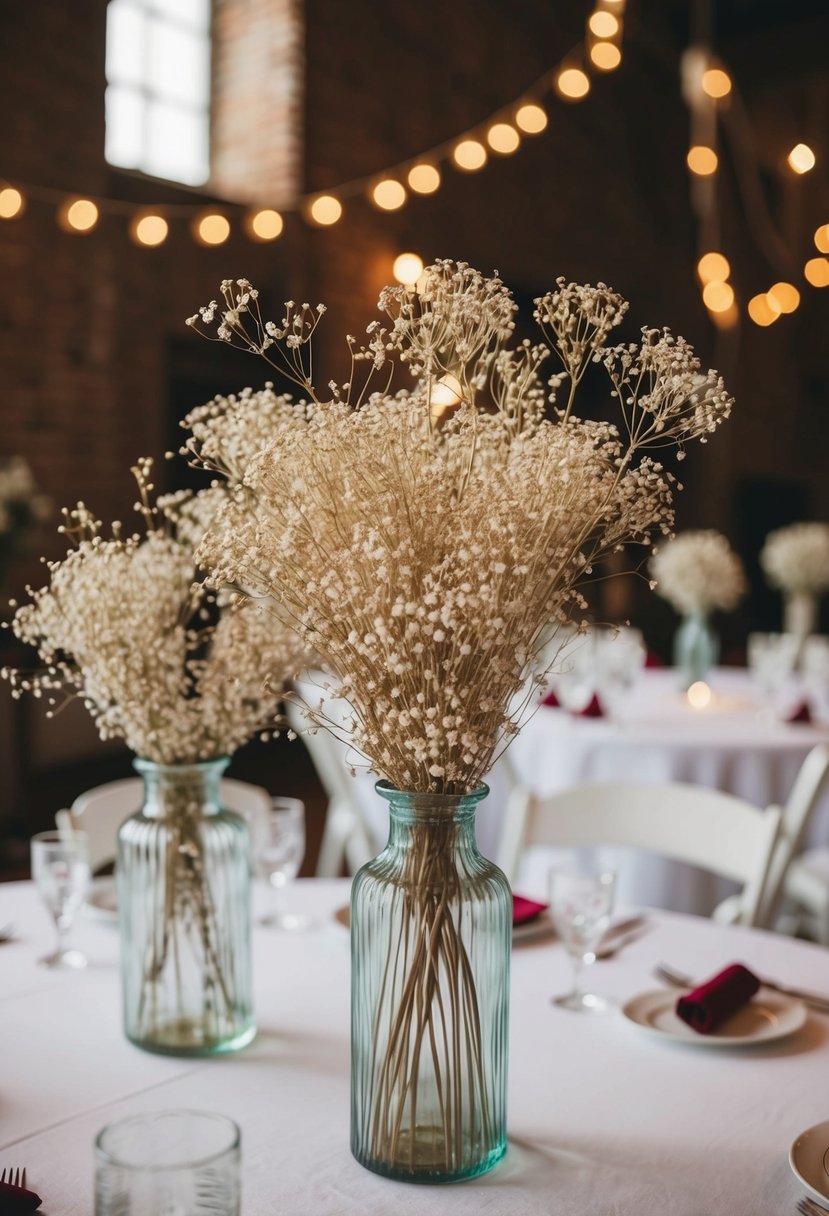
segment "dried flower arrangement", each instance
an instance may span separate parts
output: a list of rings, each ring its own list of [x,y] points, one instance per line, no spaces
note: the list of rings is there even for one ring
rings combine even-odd
[[[725,536],[714,530],[701,530],[681,533],[658,548],[650,561],[650,571],[656,583],[656,591],[679,612],[685,615],[710,612],[716,609],[727,611],[733,609],[748,589],[742,561],[730,546]]]
[[[703,373],[690,345],[666,331],[643,329],[638,344],[608,344],[627,311],[626,301],[607,287],[559,283],[536,303],[535,316],[562,366],[545,384],[541,371],[550,346],[513,340],[516,307],[504,283],[460,263],[440,260],[428,268],[416,288],[388,287],[379,298],[386,321],[369,324],[365,344],[350,336],[351,371],[347,382],[319,395],[312,380],[311,340],[324,308],[288,302],[280,322],[263,319],[257,291],[248,280],[224,281],[220,295],[187,322],[204,333],[263,357],[300,387],[300,401],[266,390],[217,398],[185,420],[190,458],[229,479],[234,488],[208,527],[198,555],[217,587],[228,586],[284,614],[333,675],[306,713],[313,726],[331,728],[325,701],[342,696],[352,708],[349,741],[392,786],[452,803],[476,788],[515,732],[553,626],[577,615],[583,601],[579,588],[605,555],[671,531],[674,479],[649,450],[706,438],[730,412],[732,402],[716,372]],[[416,1162],[418,1085],[436,1087],[440,1114],[427,1152],[444,1156],[435,1169],[461,1169],[465,1129],[491,1121],[482,1050],[479,1003],[458,907],[453,829],[434,820],[413,826],[394,921],[390,921],[382,981],[358,1118],[370,1157],[388,1172],[405,1152]],[[576,392],[592,362],[605,369],[621,426],[579,418],[573,410]],[[391,391],[396,360],[407,366],[414,383]]]
[[[820,594],[829,589],[829,524],[814,522],[800,522],[771,532],[767,537],[760,555],[761,565],[770,583],[784,591],[793,593]]]

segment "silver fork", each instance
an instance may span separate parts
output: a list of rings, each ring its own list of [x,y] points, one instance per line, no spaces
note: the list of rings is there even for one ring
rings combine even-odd
[[[14,1169],[5,1166],[0,1174],[0,1182],[9,1185],[25,1189],[26,1177],[26,1172],[25,1167],[21,1170],[20,1168]]]
[[[798,1202],[797,1211],[803,1216],[826,1216],[827,1209],[818,1204],[809,1198],[805,1197]]]
[[[799,1000],[817,1011],[829,1014],[829,999],[821,995],[786,986],[764,978],[758,977],[762,986],[772,990]],[[658,963],[654,969],[654,974],[672,986],[683,988],[692,989],[697,986],[697,981],[686,975],[663,963]]]

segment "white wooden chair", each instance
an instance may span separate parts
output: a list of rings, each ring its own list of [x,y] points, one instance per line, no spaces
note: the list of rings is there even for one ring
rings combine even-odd
[[[59,832],[82,830],[87,834],[90,868],[93,873],[115,861],[117,833],[122,822],[141,807],[143,795],[143,781],[136,777],[111,782],[92,788],[77,797],[69,810],[57,811],[56,824]],[[222,778],[220,785],[222,802],[226,808],[243,815],[269,813],[271,805],[271,797],[267,790],[260,786],[230,778]]]
[[[501,839],[498,862],[511,882],[516,877],[523,849],[531,845],[561,846],[620,845],[632,846],[695,865],[743,885],[737,922],[749,925],[756,924],[780,821],[780,811],[775,806],[762,810],[731,795],[702,787],[678,784],[594,782],[581,784],[543,799],[526,790],[511,797]]]
[[[810,751],[800,769],[782,815],[780,838],[773,856],[764,904],[766,924],[772,921],[781,903],[791,909],[795,917],[795,931],[802,931],[817,941],[829,947],[829,846],[800,850],[813,812],[829,778],[829,745],[819,744]]]

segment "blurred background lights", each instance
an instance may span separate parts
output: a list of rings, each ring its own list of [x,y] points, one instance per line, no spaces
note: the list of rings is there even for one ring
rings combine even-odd
[[[0,190],[0,218],[5,219],[11,219],[20,215],[24,208],[24,201],[23,196],[20,191],[12,187],[7,187]]]
[[[829,254],[829,224],[825,224],[818,228],[814,235],[814,242],[817,249],[822,253]],[[2,201],[2,194],[0,194],[0,204]],[[0,216],[3,211],[0,208]]]
[[[829,259],[820,257],[811,259],[807,262],[804,268],[804,274],[808,282],[813,286],[822,288],[829,286]]]
[[[413,166],[409,172],[407,178],[410,188],[415,192],[421,194],[429,194],[435,192],[439,187],[441,183],[440,173],[434,165],[426,163],[420,163]]]
[[[734,303],[734,290],[727,282],[712,280],[706,284],[703,291],[703,301],[708,309],[713,312],[726,312]]]
[[[396,257],[393,264],[393,275],[398,282],[405,286],[411,286],[417,283],[424,269],[423,261],[417,254],[409,252],[403,252]]]
[[[688,167],[695,175],[706,176],[713,174],[718,168],[718,158],[716,153],[712,148],[705,145],[694,145],[689,150],[686,158]]]
[[[228,239],[230,232],[230,224],[225,216],[217,213],[208,213],[198,220],[195,231],[198,240],[202,243],[209,246],[217,246],[222,244]]]
[[[373,187],[371,196],[374,203],[378,208],[389,211],[398,210],[406,202],[406,192],[404,187],[397,179],[388,178],[380,181]]]
[[[697,270],[699,277],[703,284],[715,282],[724,282],[730,276],[730,265],[726,257],[722,253],[711,251],[704,254],[698,261]]]
[[[270,241],[279,237],[283,230],[284,224],[282,217],[278,211],[271,209],[263,209],[251,214],[247,222],[248,234],[260,241]]]
[[[702,75],[702,90],[710,97],[714,99],[720,99],[728,95],[732,88],[732,81],[727,72],[719,68],[709,68]]]
[[[612,71],[620,65],[622,58],[621,51],[615,44],[610,42],[601,41],[595,43],[591,48],[589,53],[591,61],[596,68],[602,71]]]
[[[504,155],[510,154],[518,149],[520,142],[520,137],[514,126],[507,123],[499,122],[491,126],[486,134],[487,142],[494,152]]]
[[[712,693],[708,684],[703,681],[696,681],[690,685],[686,694],[689,705],[694,709],[704,709],[709,705],[712,699]]]
[[[808,172],[814,167],[816,160],[813,150],[807,145],[803,143],[799,143],[792,148],[788,155],[787,160],[790,167],[793,171],[799,174],[803,174]]]
[[[66,204],[59,214],[59,222],[64,229],[79,232],[90,232],[95,226],[99,216],[98,208],[95,203],[87,199],[77,199]]]
[[[515,115],[515,123],[522,131],[528,134],[537,134],[543,131],[548,125],[548,118],[544,108],[534,103],[527,103],[519,107]]]
[[[764,292],[753,297],[748,304],[748,314],[757,325],[764,327],[771,325],[780,316],[780,308],[771,303]]]
[[[730,307],[722,311],[710,311],[710,318],[716,327],[721,330],[730,330],[736,327],[739,321],[739,311],[735,302]]]
[[[452,373],[448,373],[432,386],[429,397],[430,412],[433,417],[439,417],[461,403],[463,390],[460,381]]]
[[[590,89],[590,81],[585,72],[577,68],[565,68],[555,77],[555,86],[560,95],[566,99],[573,100],[580,100],[588,94]]]
[[[313,200],[310,207],[310,216],[315,223],[322,226],[329,226],[337,222],[342,214],[342,206],[338,199],[330,195],[320,195]]]
[[[135,219],[130,228],[131,235],[137,244],[149,247],[156,247],[162,244],[168,235],[169,227],[167,222],[162,216],[155,214],[146,214]]]
[[[474,171],[483,167],[487,159],[486,149],[478,140],[470,139],[463,139],[453,149],[453,158],[456,165],[464,171]]]
[[[777,307],[781,313],[793,313],[800,304],[800,293],[794,285],[784,281],[773,284],[766,296],[771,307]]]
[[[613,13],[600,10],[592,13],[588,22],[588,26],[591,33],[598,38],[605,39],[614,37],[619,32],[619,20]]]

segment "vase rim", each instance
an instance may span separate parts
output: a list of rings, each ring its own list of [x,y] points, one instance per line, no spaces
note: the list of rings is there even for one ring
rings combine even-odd
[[[197,770],[203,772],[208,772],[218,767],[224,768],[230,763],[231,757],[226,754],[209,759],[194,761],[180,761],[164,762],[156,761],[140,756],[135,756],[132,763],[135,770],[141,774],[164,771],[181,773],[186,770]]]
[[[374,784],[377,794],[391,803],[398,795],[406,799],[415,806],[433,806],[437,803],[447,806],[456,806],[462,804],[475,805],[483,800],[490,792],[489,787],[483,782],[467,793],[447,794],[431,791],[404,790],[385,779],[380,779]]]

